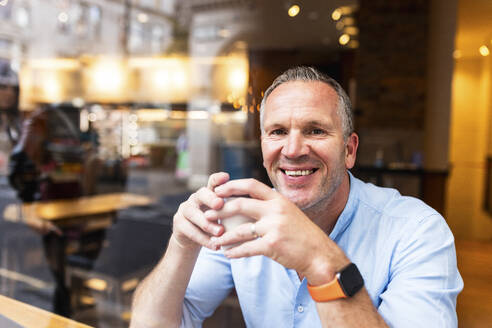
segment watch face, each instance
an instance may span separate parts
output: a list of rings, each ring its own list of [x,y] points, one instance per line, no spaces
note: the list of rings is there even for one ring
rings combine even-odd
[[[340,272],[340,284],[346,295],[350,297],[359,291],[364,285],[364,281],[357,267],[354,263],[352,263],[349,265]]]

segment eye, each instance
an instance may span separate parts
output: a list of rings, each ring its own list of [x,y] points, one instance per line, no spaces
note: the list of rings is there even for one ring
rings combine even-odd
[[[320,135],[325,134],[325,131],[321,129],[317,128],[314,128],[309,131],[309,134],[314,135]]]
[[[273,135],[284,135],[286,133],[284,129],[275,129],[271,131],[270,134]]]

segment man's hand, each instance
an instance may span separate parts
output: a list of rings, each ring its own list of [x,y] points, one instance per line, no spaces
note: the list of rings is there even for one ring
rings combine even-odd
[[[223,199],[218,197],[213,191],[215,187],[221,185],[229,180],[229,174],[221,172],[210,175],[207,187],[203,187],[189,197],[189,199],[181,204],[173,219],[173,232],[172,237],[180,247],[184,248],[197,249],[203,246],[216,250],[211,241],[211,236],[220,236],[223,232],[223,227],[215,222],[217,220],[205,218],[204,211],[210,209],[217,210],[221,209],[224,204]]]
[[[301,276],[305,276],[310,284],[317,285],[329,282],[334,278],[337,271],[350,263],[342,250],[314,223],[293,203],[269,187],[253,179],[232,180],[214,189],[216,195],[223,198],[238,195],[248,195],[252,198],[238,198],[227,202],[221,210],[210,210],[205,213],[207,220],[225,219],[238,213],[256,219],[254,230],[251,223],[244,224],[216,239],[214,245],[218,246],[234,244],[235,243],[243,243],[224,252],[228,258],[237,258],[258,255],[264,255],[289,268],[295,269]],[[255,231],[260,238],[255,238],[254,233]]]

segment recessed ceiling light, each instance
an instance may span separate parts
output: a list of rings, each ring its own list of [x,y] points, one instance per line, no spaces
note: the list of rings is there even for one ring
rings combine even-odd
[[[333,11],[331,16],[333,20],[337,21],[341,18],[342,14],[341,10],[337,8]]]
[[[300,9],[299,5],[295,5],[297,4],[293,5],[288,9],[288,14],[290,17],[294,17],[298,15],[300,11]]]
[[[342,34],[339,38],[339,43],[342,45],[346,45],[350,40],[350,36],[347,34]]]
[[[350,35],[357,35],[359,31],[357,27],[352,26],[348,26],[344,28],[344,33],[346,33]]]

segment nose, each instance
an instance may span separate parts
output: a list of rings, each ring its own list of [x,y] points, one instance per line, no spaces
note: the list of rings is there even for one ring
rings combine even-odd
[[[295,131],[291,131],[285,140],[285,144],[283,146],[282,151],[282,155],[283,155],[289,158],[297,158],[308,154],[309,150],[309,147],[305,139],[301,133]]]

